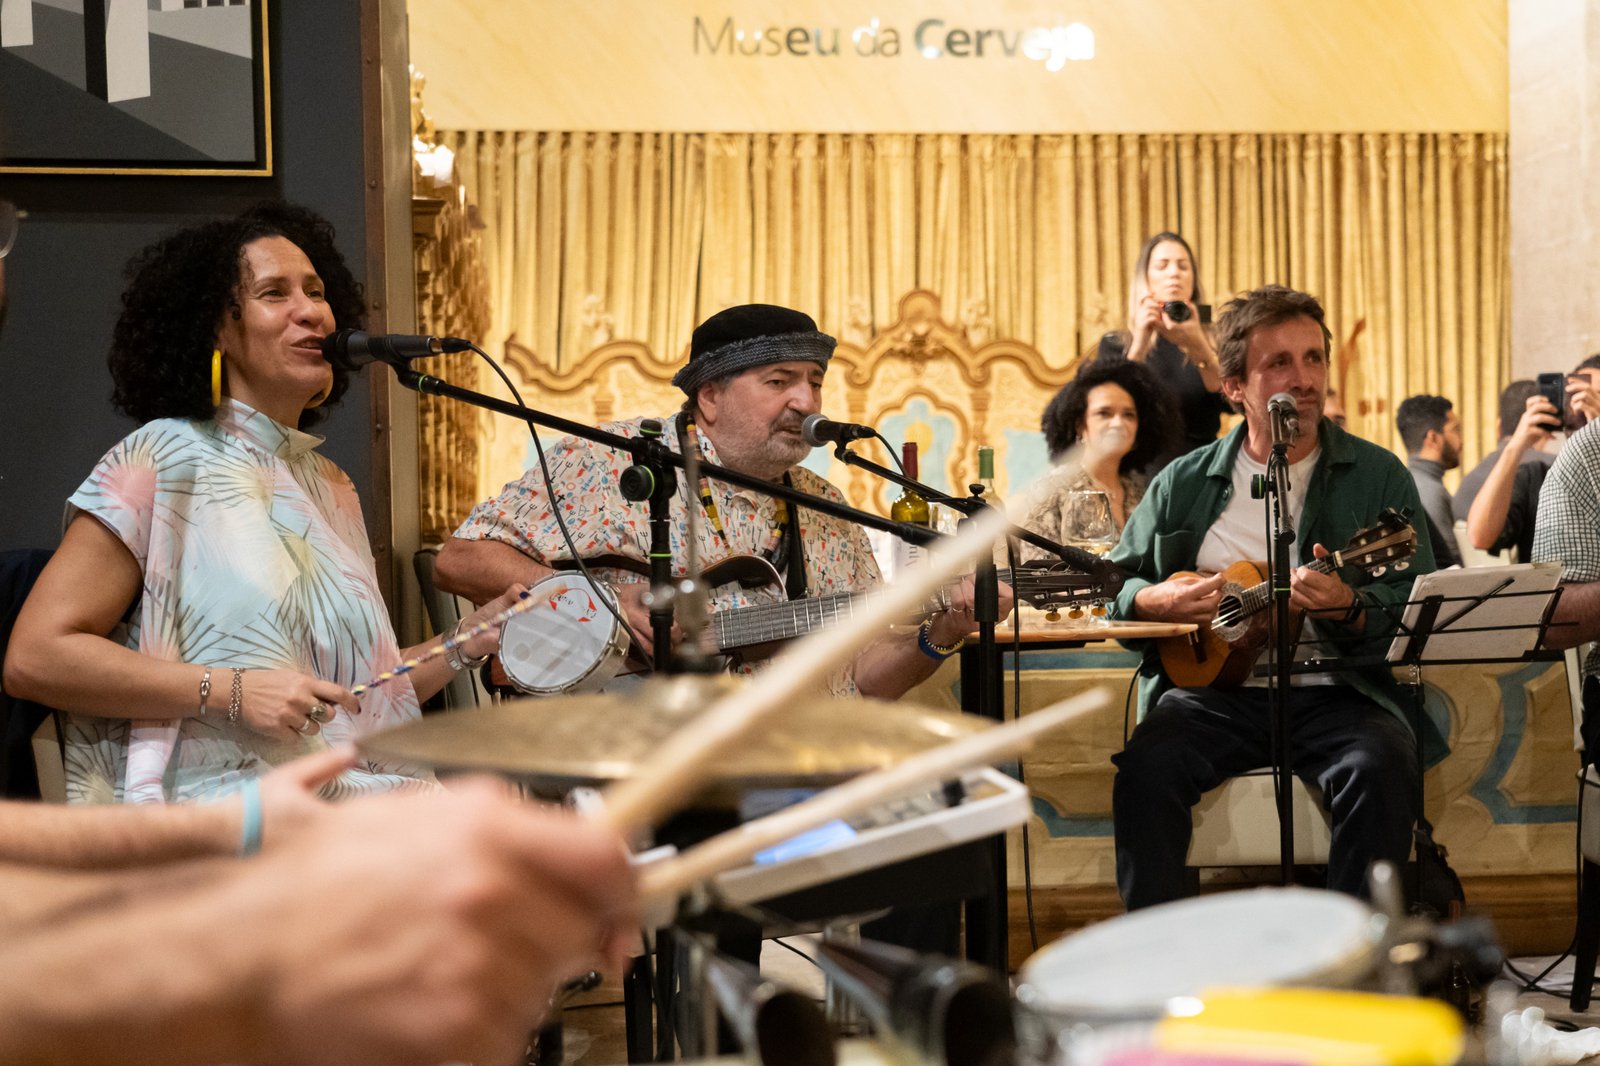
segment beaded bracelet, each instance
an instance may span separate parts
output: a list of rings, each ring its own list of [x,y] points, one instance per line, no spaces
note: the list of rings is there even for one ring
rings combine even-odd
[[[251,778],[244,781],[240,789],[242,808],[242,828],[239,854],[241,858],[248,858],[260,851],[262,840],[263,816],[259,784],[259,779]]]
[[[966,637],[959,638],[954,644],[942,646],[933,643],[931,637],[931,629],[932,617],[924,620],[918,632],[917,647],[925,656],[935,661],[941,662],[958,652],[966,643]]]
[[[227,718],[229,724],[235,725],[239,724],[242,708],[242,669],[233,668],[229,703]]]

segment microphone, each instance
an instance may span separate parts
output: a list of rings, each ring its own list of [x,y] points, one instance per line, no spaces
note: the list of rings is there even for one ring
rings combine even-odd
[[[1269,398],[1267,408],[1272,421],[1273,437],[1274,441],[1287,441],[1299,435],[1299,410],[1297,400],[1290,394],[1285,392],[1275,394]]]
[[[877,435],[874,429],[863,425],[830,420],[819,413],[806,416],[802,423],[802,434],[806,442],[815,448],[826,443],[847,444],[856,440],[871,438]]]
[[[372,334],[347,327],[328,335],[322,339],[322,353],[327,362],[346,371],[353,371],[371,362],[379,361],[402,367],[417,358],[471,350],[471,342],[460,338],[389,334]]]

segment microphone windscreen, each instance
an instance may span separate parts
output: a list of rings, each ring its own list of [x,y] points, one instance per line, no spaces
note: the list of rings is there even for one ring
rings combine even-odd
[[[821,413],[814,413],[804,418],[801,425],[802,438],[812,447],[821,447],[825,442],[818,432],[819,424],[827,421]]]

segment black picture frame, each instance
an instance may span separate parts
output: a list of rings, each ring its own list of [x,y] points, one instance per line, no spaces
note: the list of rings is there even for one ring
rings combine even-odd
[[[80,14],[58,0],[8,0],[0,17],[0,174],[54,174],[267,176],[273,173],[269,68],[269,0],[79,0]]]

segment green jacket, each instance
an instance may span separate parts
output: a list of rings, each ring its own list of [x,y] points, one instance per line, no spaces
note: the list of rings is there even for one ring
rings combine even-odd
[[[1179,457],[1160,472],[1131,516],[1109,559],[1127,572],[1127,581],[1110,609],[1113,618],[1132,619],[1135,593],[1180,571],[1193,570],[1204,534],[1221,514],[1231,495],[1234,464],[1246,432],[1243,424],[1215,443]],[[1322,454],[1312,475],[1295,544],[1301,564],[1311,561],[1315,542],[1337,552],[1358,531],[1375,523],[1382,508],[1407,509],[1415,521],[1423,512],[1411,474],[1393,453],[1322,420],[1319,431]],[[1415,555],[1406,570],[1389,569],[1377,579],[1360,569],[1346,566],[1338,573],[1368,605],[1364,631],[1343,636],[1343,627],[1328,624],[1321,629],[1343,655],[1383,655],[1396,628],[1382,606],[1402,604],[1409,596],[1414,577],[1436,569],[1427,536],[1417,538]],[[1410,714],[1403,709],[1400,688],[1387,668],[1372,668],[1340,675],[1352,686],[1410,725]],[[1142,651],[1140,718],[1170,686],[1153,641],[1126,641],[1129,648]]]

